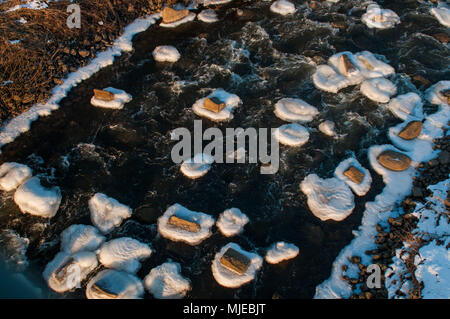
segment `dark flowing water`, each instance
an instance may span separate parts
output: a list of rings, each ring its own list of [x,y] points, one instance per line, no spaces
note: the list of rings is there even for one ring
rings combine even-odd
[[[77,223],[91,224],[87,200],[96,192],[102,192],[133,208],[133,216],[107,237],[129,236],[150,244],[155,251],[137,274],[141,279],[154,267],[170,259],[182,264],[182,274],[192,281],[191,298],[312,298],[317,285],[329,277],[332,263],[338,254],[352,239],[352,231],[359,226],[365,203],[379,194],[384,184],[375,172],[371,171],[374,181],[370,192],[365,197],[357,198],[354,213],[341,222],[322,222],[311,214],[298,185],[307,174],[315,173],[322,177],[331,177],[338,163],[352,154],[368,169],[367,146],[389,142],[386,136],[387,128],[398,122],[390,113],[361,95],[358,87],[350,87],[335,95],[317,90],[310,79],[315,67],[310,59],[326,61],[332,54],[346,50],[354,52],[365,50],[384,55],[398,73],[390,79],[397,84],[399,94],[417,90],[408,76],[421,75],[433,83],[449,78],[448,64],[449,48],[429,35],[449,32],[428,14],[428,5],[413,1],[379,1],[383,7],[393,9],[402,18],[402,23],[392,30],[370,30],[359,21],[366,8],[360,2],[343,0],[337,5],[319,5],[312,11],[305,1],[294,1],[298,10],[294,15],[282,16],[269,12],[270,2],[236,2],[219,8],[220,23],[206,24],[195,21],[170,30],[154,26],[134,38],[134,52],[118,58],[114,64],[102,70],[72,90],[56,112],[33,123],[31,130],[2,148],[0,162],[13,161],[29,165],[44,181],[62,187],[63,199],[57,215],[49,221],[21,213],[12,200],[12,194],[2,194],[0,209],[0,228],[13,230],[31,241],[26,255],[30,263],[28,277],[45,287],[40,272],[59,250],[59,234],[68,226]],[[190,110],[193,102],[219,87],[237,95],[244,101],[231,122],[219,124],[203,119],[203,128],[250,127],[277,127],[285,123],[273,114],[273,105],[282,97],[298,97],[317,107],[321,113],[307,127],[312,129],[309,142],[301,148],[280,147],[280,171],[275,175],[260,175],[257,164],[215,164],[206,176],[194,182],[183,176],[169,157],[174,142],[170,140],[170,131],[178,127],[193,128],[193,121],[199,118]],[[156,220],[174,202],[217,217],[225,208],[238,207],[251,219],[243,234],[230,239],[223,237],[215,226],[211,237],[195,247],[157,237]],[[267,247],[280,240],[297,244],[301,254],[295,259],[275,265],[265,263],[254,281],[238,289],[227,289],[216,283],[211,272],[211,261],[222,246],[232,241],[263,256]],[[134,97],[122,110],[108,110],[92,107],[89,102],[94,88],[109,87],[122,88]],[[175,45],[181,54],[181,59],[173,64],[154,63],[151,53],[157,45]],[[317,130],[318,124],[325,119],[334,121],[341,139],[327,138]],[[330,22],[342,22],[348,27],[343,31],[332,28]],[[80,289],[64,297],[84,297],[84,290]],[[243,16],[236,13],[236,7],[243,9]],[[48,291],[50,297],[61,296]]]

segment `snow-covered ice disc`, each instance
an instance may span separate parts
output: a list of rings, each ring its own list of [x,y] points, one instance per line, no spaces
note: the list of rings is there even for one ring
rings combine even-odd
[[[205,175],[209,171],[214,160],[211,156],[202,153],[194,155],[196,156],[183,162],[180,167],[180,171],[187,177],[194,179],[199,178]]]
[[[89,201],[89,207],[91,214],[91,219],[92,223],[100,229],[104,233],[108,233],[114,228],[119,226],[124,219],[131,217],[132,213],[131,208],[118,202],[118,201],[101,193],[96,193]]]
[[[219,21],[216,12],[212,9],[205,9],[207,10],[202,10],[198,15],[197,17],[198,19],[199,20],[206,23],[213,23]]]
[[[296,123],[292,123],[290,124],[286,124],[281,126],[273,131],[274,136],[280,143],[285,145],[298,147],[304,145],[309,139],[309,133],[307,129],[301,125]]]
[[[104,242],[106,238],[102,235],[96,227],[89,225],[76,224],[70,226],[63,231],[60,236],[61,238],[61,250],[71,254],[75,253],[79,251],[94,251]]]
[[[282,15],[286,15],[294,13],[296,10],[295,6],[292,2],[285,0],[278,0],[273,2],[270,8],[271,11]]]
[[[180,54],[178,50],[173,46],[167,45],[161,45],[163,46],[158,46],[153,50],[152,54],[155,60],[159,62],[169,62],[173,63],[179,60],[180,56]]]
[[[365,168],[354,158],[350,157],[339,164],[335,170],[335,177],[343,181],[359,196],[363,196],[370,190],[372,179],[370,172]],[[345,172],[352,167],[364,175],[360,183],[356,182],[347,176]]]
[[[244,214],[237,208],[231,208],[226,210],[220,215],[216,224],[219,229],[225,236],[229,237],[237,235],[242,232],[244,227],[249,221],[248,217]]]
[[[217,113],[204,108],[203,106],[204,104],[205,98],[202,98],[196,101],[192,106],[193,112],[199,116],[207,118],[213,121],[221,122],[222,121],[230,121],[233,117],[233,112],[236,107],[241,103],[241,99],[237,95],[229,93],[219,88],[212,93],[207,96],[209,98],[215,97],[224,103],[225,103],[225,107],[221,111]]]
[[[322,179],[315,174],[310,174],[301,182],[300,186],[301,190],[307,197],[308,206],[314,215],[323,221],[331,219],[337,221],[342,221],[351,214],[354,208],[354,197],[352,192],[345,182],[336,178]]]
[[[418,94],[411,92],[406,94],[396,96],[395,98],[391,99],[387,106],[391,111],[394,115],[403,120],[412,119],[416,119],[421,120],[423,117],[423,106],[421,98]]]
[[[361,85],[360,89],[361,93],[371,100],[380,103],[388,103],[391,97],[396,93],[397,89],[395,85],[390,81],[384,78],[371,78],[373,79],[368,79],[364,81]]]
[[[117,270],[120,270],[134,274],[139,270],[141,266],[140,261],[147,258],[151,255],[152,251],[148,245],[140,242],[139,241],[129,237],[123,237],[114,239],[103,244],[98,251],[98,257],[101,264],[108,268],[113,268]]]
[[[336,93],[341,89],[346,87],[350,85],[350,84],[346,77],[340,74],[334,69],[328,65],[319,65],[316,70],[312,77],[314,85],[319,89],[327,92]]]
[[[141,299],[144,293],[144,288],[140,279],[135,276],[125,272],[109,269],[107,270],[103,270],[90,280],[86,288],[86,297],[89,299]]]
[[[13,162],[4,162],[0,167],[0,190],[7,191],[11,191],[15,189],[25,182],[28,179],[32,176],[32,170],[28,166],[21,164]]]
[[[148,275],[144,279],[145,288],[157,299],[180,299],[184,297],[191,288],[190,280],[182,276],[180,263],[170,262],[166,262],[159,266],[152,269]]]
[[[22,212],[41,217],[47,218],[51,218],[57,213],[62,197],[60,188],[56,186],[49,188],[42,186],[38,177],[31,177],[17,189],[14,195],[14,200]]]
[[[308,122],[312,121],[315,116],[319,114],[319,112],[316,107],[312,106],[306,102],[300,99],[288,98],[281,98],[275,105],[274,112],[277,117],[283,120],[290,122]]]
[[[281,262],[287,260],[294,258],[299,254],[299,248],[295,245],[290,243],[282,242],[277,242],[272,245],[268,250],[265,257],[266,261],[271,264],[276,264]]]

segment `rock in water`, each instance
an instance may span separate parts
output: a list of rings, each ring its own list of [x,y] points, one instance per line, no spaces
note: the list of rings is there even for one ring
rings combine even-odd
[[[387,150],[383,152],[377,157],[377,161],[384,167],[390,170],[395,171],[403,171],[410,167],[411,159],[406,155],[395,151],[389,150]]]
[[[220,261],[223,266],[241,275],[246,271],[250,264],[250,259],[245,256],[232,248],[228,248],[221,258]]]
[[[200,229],[200,228],[199,224],[189,220],[181,218],[175,215],[172,215],[169,219],[168,224],[172,225],[173,226],[187,231],[197,233]]]
[[[412,121],[408,123],[398,135],[400,137],[405,140],[411,140],[415,138],[420,135],[422,128],[423,125],[421,121]]]
[[[216,113],[220,112],[226,105],[216,97],[213,97],[209,98],[205,98],[203,107],[206,109]]]
[[[358,184],[361,184],[363,180],[364,176],[363,172],[360,171],[360,170],[353,166],[350,166],[344,173],[344,175],[348,177],[349,179]]]
[[[181,10],[177,10],[167,7],[165,7],[162,12],[162,17],[163,23],[172,23],[180,20],[184,18],[189,15],[189,10],[185,9]]]
[[[93,89],[95,98],[96,98],[100,100],[106,101],[110,101],[114,100],[114,94],[111,92],[104,90]]]

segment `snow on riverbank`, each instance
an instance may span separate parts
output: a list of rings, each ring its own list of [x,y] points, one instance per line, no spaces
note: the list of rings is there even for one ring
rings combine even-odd
[[[112,64],[116,56],[120,56],[124,52],[128,52],[132,50],[132,38],[138,33],[145,31],[159,19],[161,15],[157,13],[146,17],[137,19],[126,27],[122,35],[116,39],[113,45],[106,50],[97,54],[96,58],[93,59],[90,64],[77,70],[69,74],[62,84],[57,86],[52,90],[52,94],[49,100],[45,104],[37,103],[27,111],[9,121],[0,131],[0,149],[6,144],[11,142],[23,133],[29,130],[32,122],[36,120],[41,116],[47,116],[53,111],[59,108],[59,102],[66,97],[69,91],[83,81],[87,79],[104,67]]]

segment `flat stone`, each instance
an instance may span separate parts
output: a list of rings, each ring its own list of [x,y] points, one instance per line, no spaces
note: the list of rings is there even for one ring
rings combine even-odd
[[[89,56],[90,54],[90,52],[86,50],[79,50],[78,53],[81,57],[85,58]]]
[[[200,229],[200,225],[196,223],[182,218],[175,215],[173,215],[168,219],[168,224],[187,231],[195,233],[199,231]]]
[[[206,109],[216,113],[220,112],[225,106],[225,103],[224,103],[217,98],[213,97],[211,98],[205,98],[203,107]]]
[[[351,61],[349,57],[345,54],[344,53],[341,57],[343,65],[344,65],[344,72],[347,76],[348,74],[353,72],[356,71],[356,67],[354,65]]]
[[[378,155],[377,160],[382,166],[390,170],[395,171],[403,171],[410,167],[411,159],[406,155],[405,154],[390,150],[387,150]]]
[[[350,166],[344,173],[344,175],[354,182],[358,184],[361,184],[363,180],[364,176],[364,173],[360,171],[360,170],[353,166]]]
[[[446,43],[450,42],[450,38],[447,34],[443,33],[439,33],[431,35],[436,39],[442,43],[446,44]]]
[[[162,19],[163,23],[172,23],[180,20],[184,18],[189,15],[189,10],[185,9],[181,10],[177,10],[167,7],[165,7],[162,12]]]
[[[450,104],[450,89],[446,89],[440,92],[445,99],[446,99],[446,103],[449,104]]]
[[[108,91],[95,89],[93,90],[94,92],[95,98],[99,99],[100,100],[106,101],[110,101],[114,100],[114,94]]]
[[[244,255],[235,250],[231,248],[228,248],[227,250],[222,256],[220,260],[221,264],[228,269],[233,271],[241,275],[247,270],[250,264],[251,260]]]
[[[414,139],[418,136],[420,135],[423,125],[421,121],[411,121],[406,125],[398,135],[400,137],[405,140],[410,140]]]

